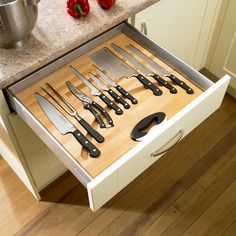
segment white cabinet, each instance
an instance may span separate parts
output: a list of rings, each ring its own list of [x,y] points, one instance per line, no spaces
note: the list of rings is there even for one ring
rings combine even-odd
[[[196,69],[201,69],[205,64],[206,56],[208,51],[210,39],[211,39],[220,6],[221,0],[164,0],[166,1],[161,1],[137,14],[135,18],[135,27],[141,30],[141,24],[145,22],[147,29],[147,35],[156,42],[157,42],[185,62],[189,64]]]

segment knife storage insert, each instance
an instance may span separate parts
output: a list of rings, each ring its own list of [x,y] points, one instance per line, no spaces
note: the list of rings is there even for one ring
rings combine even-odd
[[[168,120],[190,103],[203,92],[187,78],[184,77],[166,64],[152,55],[145,49],[123,33],[119,34],[86,53],[64,66],[16,94],[17,98],[31,113],[53,136],[89,174],[93,178],[95,177],[134,147],[137,143],[130,138],[131,131],[137,123],[145,117],[153,113],[160,112],[167,113]],[[129,43],[133,45],[157,62],[171,73],[188,84],[194,90],[194,94],[189,95],[185,91],[174,84],[168,78],[164,78],[178,90],[178,94],[171,94],[168,89],[159,85],[153,78],[147,77],[164,92],[161,96],[154,96],[151,90],[145,89],[143,85],[135,78],[116,80],[112,75],[108,74],[115,81],[122,86],[138,100],[138,104],[134,105],[127,99],[126,100],[130,105],[130,109],[124,109],[124,114],[119,116],[112,110],[107,107],[99,98],[91,95],[90,91],[70,70],[70,64],[76,68],[91,82],[95,85],[89,77],[89,72],[96,74],[93,68],[94,65],[103,70],[103,69],[90,60],[89,56],[104,47],[109,48],[112,52],[118,56],[111,46],[112,42],[126,50],[125,46]],[[101,152],[101,156],[96,159],[90,157],[86,150],[84,150],[71,134],[66,135],[62,135],[50,121],[42,110],[37,101],[35,96],[35,92],[39,92],[53,103],[68,119],[73,124],[84,134],[87,134],[82,126],[57,106],[54,102],[45,92],[40,89],[45,83],[49,83],[77,110],[78,114],[86,120],[96,130],[105,138],[105,143],[98,143],[88,135],[86,135]],[[114,127],[107,129],[101,129],[91,113],[83,108],[83,104],[70,92],[66,85],[67,79],[71,82],[83,92],[98,103],[104,107],[111,116],[114,122]],[[129,62],[123,59],[128,65]],[[111,96],[105,92],[107,96]]]

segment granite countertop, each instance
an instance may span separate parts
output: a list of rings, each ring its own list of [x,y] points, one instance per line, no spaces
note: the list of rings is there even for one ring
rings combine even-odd
[[[159,0],[135,0],[131,1],[123,0],[117,0],[115,6],[111,9],[107,11],[100,8],[96,0],[90,0],[91,13],[88,16],[81,20],[75,20],[66,13],[66,0],[40,0],[38,7],[39,13],[37,22],[31,36],[22,48],[12,49],[0,49],[0,89],[1,89],[19,80],[25,76],[38,69],[76,47],[91,39],[128,18],[136,13],[157,2]]]

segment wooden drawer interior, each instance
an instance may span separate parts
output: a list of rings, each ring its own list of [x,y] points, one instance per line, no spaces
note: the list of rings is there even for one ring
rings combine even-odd
[[[151,57],[149,52],[135,42],[123,33],[119,34],[68,64],[64,66],[16,94],[17,98],[31,113],[55,138],[88,173],[93,178],[94,178],[135,146],[137,142],[133,141],[130,137],[131,132],[136,123],[145,117],[155,112],[165,112],[169,119],[200,95],[203,91],[193,84],[186,78],[152,55],[152,59],[156,61],[165,68],[180,79],[186,82],[194,90],[194,94],[190,95],[186,93],[183,89],[173,84],[172,85],[178,90],[178,94],[172,94],[164,87],[157,84],[153,78],[148,78],[164,91],[161,96],[154,96],[150,90],[144,88],[142,84],[135,78],[123,78],[116,81],[134,96],[138,101],[138,105],[133,105],[127,100],[131,105],[130,109],[125,109],[120,105],[124,112],[121,116],[116,115],[114,111],[109,109],[99,98],[91,95],[90,91],[79,79],[74,76],[70,70],[69,65],[73,65],[89,80],[88,72],[96,73],[92,67],[93,63],[88,56],[103,47],[107,47],[115,53],[111,46],[112,42],[124,48],[129,42]],[[105,137],[105,143],[98,143],[88,135],[86,136],[101,150],[101,157],[93,159],[89,156],[86,150],[84,150],[71,134],[66,135],[62,135],[50,121],[44,113],[38,103],[35,96],[35,92],[39,92],[54,104],[53,100],[47,96],[41,88],[46,82],[50,83],[70,104],[76,108],[79,114],[99,132]],[[114,127],[107,129],[101,129],[91,113],[83,108],[83,104],[70,92],[65,83],[67,79],[87,95],[105,108],[111,116],[114,122]],[[79,130],[86,134],[86,132],[78,123],[75,119],[69,116],[57,105],[55,105]],[[109,76],[115,80],[110,74]],[[171,81],[166,78],[171,84]]]

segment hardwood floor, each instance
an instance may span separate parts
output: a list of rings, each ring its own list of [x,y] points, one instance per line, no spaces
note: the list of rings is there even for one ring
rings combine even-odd
[[[0,235],[83,235],[87,236],[98,235],[165,235],[198,235],[212,235],[236,236],[236,100],[227,95],[220,109],[184,139],[157,163],[152,166],[123,190],[103,207],[94,213],[89,209],[86,189],[68,172],[42,192],[43,200],[38,203],[7,165],[4,160],[0,158]]]

